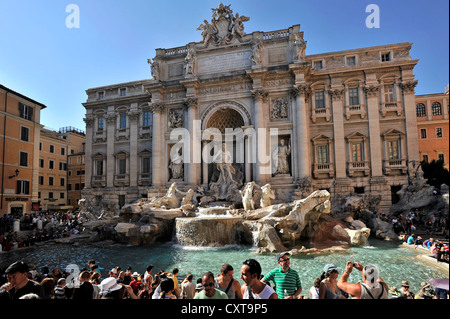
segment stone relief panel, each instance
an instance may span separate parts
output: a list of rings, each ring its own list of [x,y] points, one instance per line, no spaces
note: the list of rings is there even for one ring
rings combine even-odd
[[[182,109],[178,109],[172,108],[173,109],[169,109],[167,115],[168,120],[168,124],[167,125],[169,129],[179,128],[183,127],[184,123],[183,117],[184,118]]]
[[[289,102],[290,100],[288,96],[283,96],[285,97],[274,97],[270,99],[270,120],[272,121],[283,120],[287,120],[289,117]]]

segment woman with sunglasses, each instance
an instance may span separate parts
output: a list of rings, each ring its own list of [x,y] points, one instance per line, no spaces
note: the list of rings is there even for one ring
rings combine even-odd
[[[336,266],[332,264],[328,264],[324,266],[324,271],[321,277],[322,280],[320,284],[319,291],[319,299],[347,299],[342,294],[340,290],[337,285],[337,279],[339,275],[339,272]]]

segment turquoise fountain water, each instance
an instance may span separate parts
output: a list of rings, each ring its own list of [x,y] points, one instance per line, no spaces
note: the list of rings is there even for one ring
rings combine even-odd
[[[260,262],[264,274],[277,266],[275,254],[262,255],[256,254],[254,248],[247,246],[231,246],[220,248],[190,247],[184,247],[171,243],[167,243],[152,246],[140,247],[116,246],[99,248],[90,246],[78,247],[59,245],[40,246],[29,249],[21,249],[0,255],[0,266],[5,267],[14,261],[21,260],[34,264],[39,269],[44,266],[66,269],[70,265],[76,265],[81,269],[87,266],[88,259],[95,259],[101,269],[103,277],[108,276],[108,271],[117,265],[124,269],[128,266],[139,273],[145,272],[145,267],[149,264],[153,264],[155,273],[160,270],[171,271],[175,266],[180,270],[179,281],[183,279],[186,273],[191,272],[196,280],[206,271],[211,271],[217,275],[223,263],[229,263],[234,267],[236,280],[240,275],[240,267],[247,258],[254,258]],[[356,261],[365,265],[370,263],[378,266],[380,270],[380,276],[391,286],[400,287],[401,280],[408,280],[414,293],[420,290],[420,283],[436,277],[449,277],[449,273],[422,262],[417,259],[414,251],[386,242],[375,240],[370,240],[370,246],[350,248],[347,253],[332,253],[324,255],[292,256],[291,267],[298,271],[303,285],[302,295],[307,295],[315,279],[319,277],[325,264],[332,263],[339,267],[341,274],[347,261]],[[355,282],[361,280],[361,273],[355,269],[348,280]]]

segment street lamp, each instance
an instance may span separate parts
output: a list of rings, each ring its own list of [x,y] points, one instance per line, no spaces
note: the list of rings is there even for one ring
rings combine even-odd
[[[15,171],[15,175],[12,175],[8,177],[11,179],[17,177],[20,171],[17,169]]]

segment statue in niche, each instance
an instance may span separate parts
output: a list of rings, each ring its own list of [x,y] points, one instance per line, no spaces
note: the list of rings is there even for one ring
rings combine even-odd
[[[151,67],[151,74],[154,80],[159,80],[159,72],[160,74],[159,63],[156,61],[154,59],[152,63],[151,60],[151,59],[149,59],[147,60]]]
[[[281,138],[280,143],[273,153],[273,159],[276,166],[276,170],[274,174],[274,175],[285,174],[289,174],[290,172],[288,160],[288,158],[290,155],[291,151],[291,147],[289,141],[287,146],[286,144],[285,146],[285,140]]]
[[[169,128],[178,128],[182,127],[183,123],[182,114],[181,112],[173,111],[175,110],[170,110],[168,114],[168,124]]]
[[[186,55],[185,59],[185,63],[184,67],[185,71],[185,75],[186,77],[191,76],[195,76],[195,51],[193,48],[189,48]]]
[[[184,166],[182,154],[181,156],[178,151],[174,154],[171,154],[171,159],[169,164],[169,168],[171,171],[171,179],[183,179],[184,175]]]
[[[254,65],[261,64],[262,60],[261,54],[262,50],[262,42],[259,40],[257,43],[253,44],[251,58],[253,66]]]
[[[232,164],[233,160],[231,153],[226,149],[226,145],[224,142],[222,145],[222,149],[213,157],[213,161],[216,165],[217,170],[213,174],[212,181],[210,184],[210,194],[214,196],[217,199],[225,199],[229,201],[236,201],[240,199],[239,188],[241,184],[242,186],[243,175],[240,170],[235,168]],[[217,181],[215,178],[216,174],[218,176]]]
[[[234,174],[235,170],[232,165],[233,160],[231,156],[231,153],[226,149],[226,145],[224,142],[222,145],[222,150],[217,153],[213,160],[217,165],[217,168],[220,172],[218,181],[216,182],[221,183],[229,184],[234,183],[234,182],[232,174]]]

